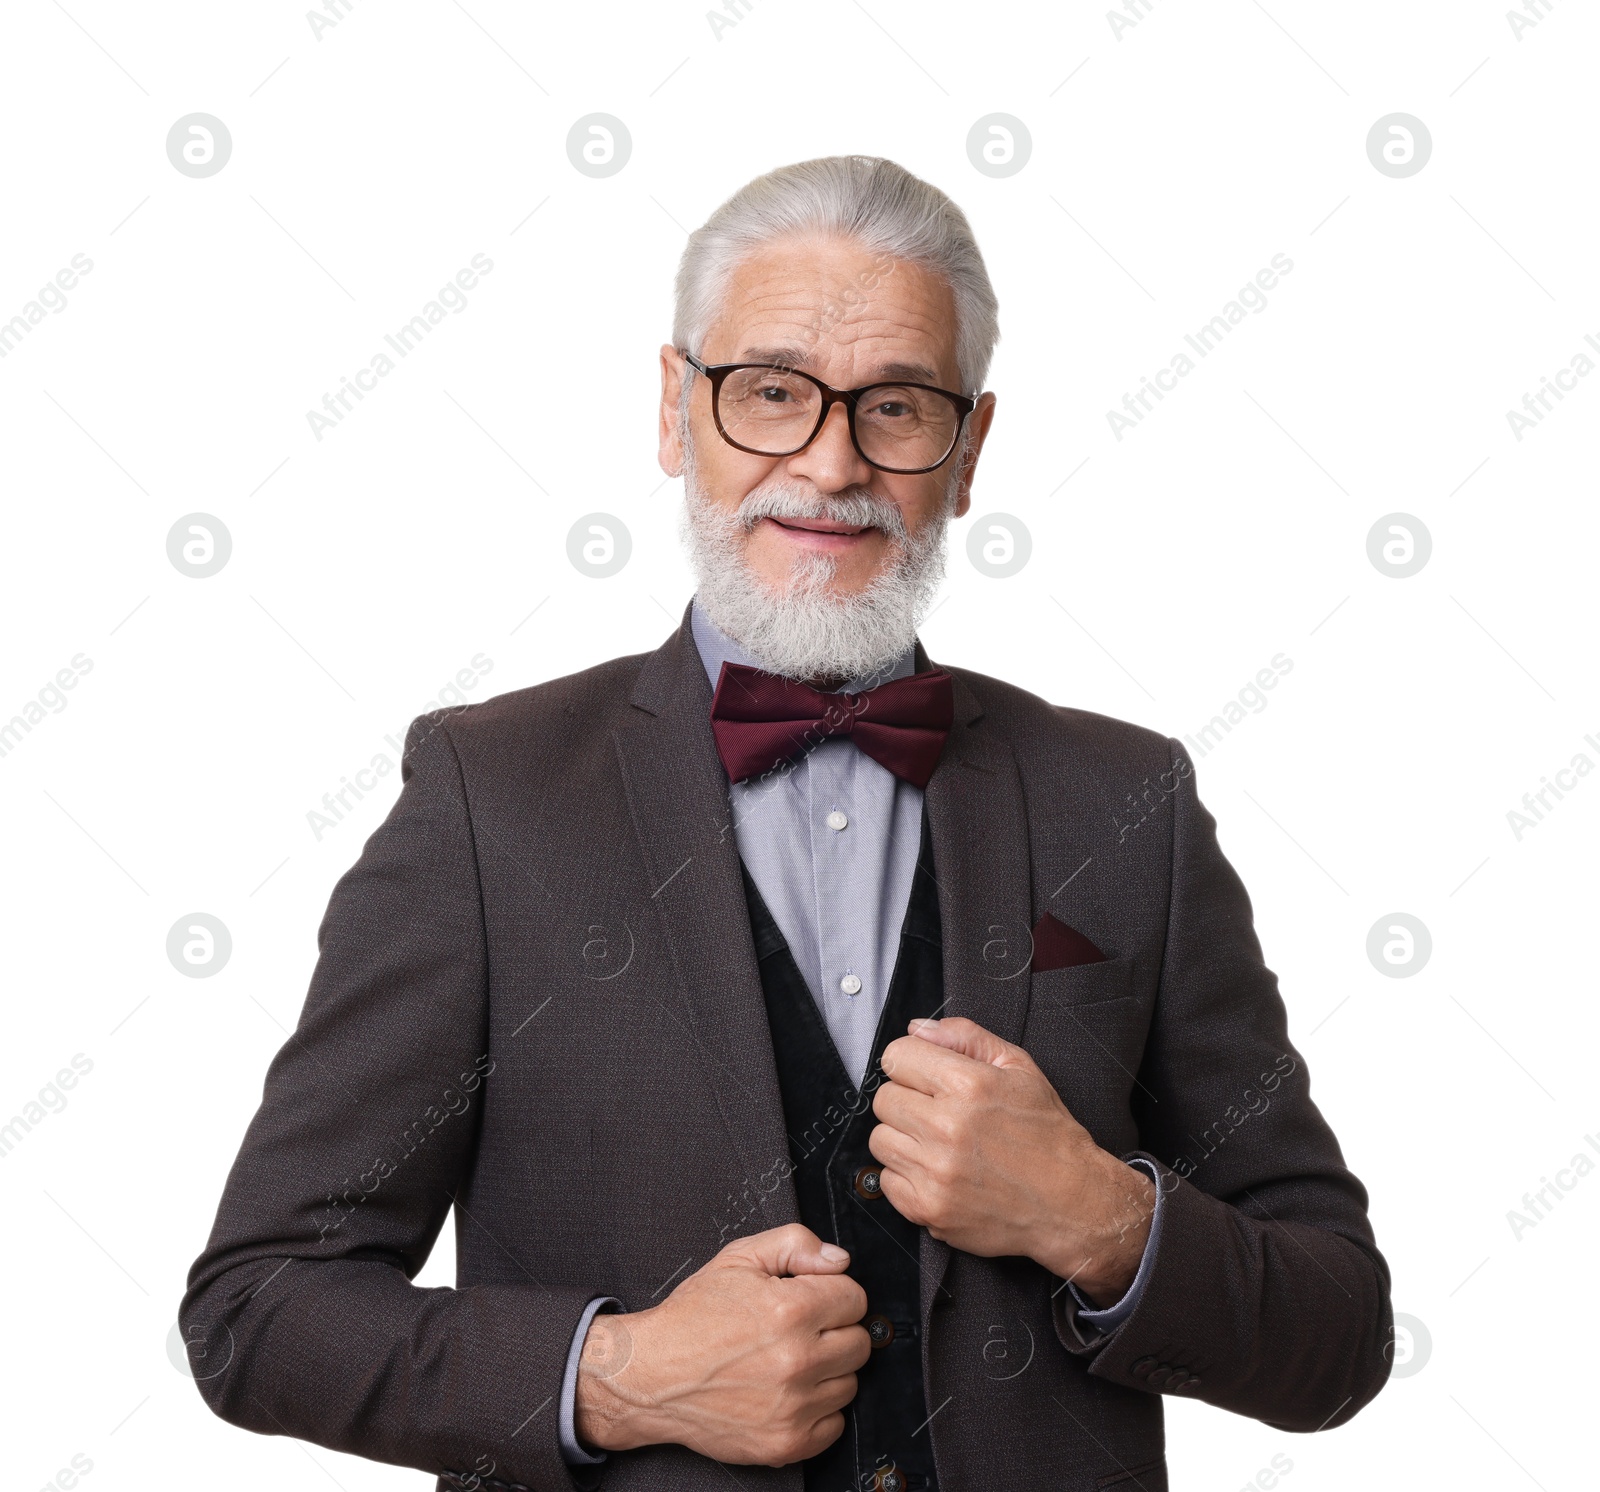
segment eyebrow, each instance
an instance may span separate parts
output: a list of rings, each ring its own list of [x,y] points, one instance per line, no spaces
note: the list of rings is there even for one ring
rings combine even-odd
[[[743,349],[736,360],[741,362],[773,364],[788,369],[807,372],[805,365],[810,356],[805,350],[791,346],[756,346]],[[867,383],[902,381],[940,386],[939,376],[934,370],[922,363],[894,361],[879,365],[876,374]]]

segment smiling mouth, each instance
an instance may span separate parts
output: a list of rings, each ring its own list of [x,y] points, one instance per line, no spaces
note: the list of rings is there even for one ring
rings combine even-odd
[[[786,518],[781,519],[768,515],[766,520],[791,533],[826,539],[848,539],[876,531],[872,526],[844,524],[825,519]]]

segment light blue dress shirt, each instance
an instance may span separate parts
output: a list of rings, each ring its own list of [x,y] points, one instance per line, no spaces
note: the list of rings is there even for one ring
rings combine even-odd
[[[881,1012],[887,1000],[920,846],[924,791],[894,775],[845,736],[831,736],[795,759],[793,771],[730,784],[730,804],[738,852],[785,938],[856,1089],[864,1082]],[[724,661],[754,666],[754,660],[715,626],[696,603],[690,616],[694,639],[714,690]],[[850,693],[915,672],[913,649],[908,648],[890,669],[868,680],[850,679],[840,691]]]
[[[897,777],[844,737],[829,737],[797,759],[793,771],[729,785],[737,851],[784,936],[854,1085],[864,1082],[878,1023],[893,973],[920,846],[924,791]],[[575,1390],[581,1345],[597,1310],[621,1305],[614,1297],[591,1301],[579,1323],[569,1354],[560,1402],[559,1427],[563,1456],[572,1464],[593,1464],[605,1458],[582,1449],[574,1431]],[[711,621],[696,601],[691,610],[692,636],[714,690],[724,661],[756,666],[755,660]],[[1160,1185],[1145,1251],[1134,1282],[1115,1305],[1097,1311],[1070,1285],[1086,1320],[1108,1333],[1132,1311],[1147,1277],[1161,1222]],[[841,692],[853,692],[915,672],[914,649],[908,649],[887,671],[845,683]],[[1153,1168],[1141,1161],[1130,1162],[1158,1181]]]

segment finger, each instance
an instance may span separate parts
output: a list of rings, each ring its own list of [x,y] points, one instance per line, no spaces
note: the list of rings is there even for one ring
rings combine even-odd
[[[804,1459],[808,1459],[826,1449],[839,1439],[845,1427],[845,1416],[840,1412],[835,1412],[818,1420],[811,1428]]]
[[[886,1167],[880,1173],[882,1194],[899,1214],[914,1224],[924,1225],[929,1221],[928,1213],[919,1203],[916,1189],[912,1181],[902,1172]]]
[[[858,1381],[854,1368],[831,1376],[817,1383],[809,1407],[819,1415],[842,1410],[855,1399],[858,1389]],[[870,1355],[871,1349],[869,1344],[864,1351]]]
[[[928,1019],[910,1022],[911,1035],[945,1049],[994,1066],[1034,1065],[1025,1050],[1006,1041],[975,1022],[963,1017],[950,1017],[943,1019]]]
[[[990,1065],[927,1038],[907,1035],[889,1043],[884,1052],[881,1063],[885,1075],[894,1082],[934,1097],[941,1097],[951,1092],[954,1075],[964,1069],[969,1075]]]
[[[922,1171],[923,1146],[920,1141],[889,1124],[881,1122],[868,1133],[868,1148],[880,1165],[898,1170],[903,1176]]]
[[[939,1101],[911,1087],[891,1081],[879,1086],[874,1097],[873,1110],[880,1123],[886,1123],[905,1134],[918,1140],[931,1136],[933,1123],[939,1107]]]
[[[858,1324],[866,1313],[868,1306],[866,1293],[859,1283],[845,1275],[811,1275],[797,1277],[785,1283],[785,1288],[801,1294],[812,1330],[822,1332]]]
[[[813,1232],[797,1222],[736,1240],[725,1247],[719,1256],[746,1260],[774,1276],[786,1276],[820,1274],[833,1275],[841,1273],[849,1264],[849,1253],[845,1250],[822,1240]]]
[[[872,1352],[871,1340],[866,1328],[858,1323],[824,1332],[821,1339],[822,1347],[817,1366],[818,1378],[824,1380],[853,1374],[870,1359]]]

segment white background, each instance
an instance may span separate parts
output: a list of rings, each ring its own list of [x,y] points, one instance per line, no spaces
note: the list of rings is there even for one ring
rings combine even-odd
[[[176,1307],[272,1055],[298,1017],[328,891],[393,801],[398,773],[318,840],[306,818],[481,653],[493,666],[463,697],[477,700],[660,643],[690,592],[675,533],[681,493],[655,466],[656,364],[683,234],[747,178],[785,162],[838,151],[887,154],[951,192],[972,218],[1002,302],[997,418],[926,643],[934,658],[995,673],[1049,697],[1182,735],[1195,733],[1280,652],[1293,670],[1198,766],[1198,785],[1245,880],[1321,1105],[1364,1183],[1401,1314],[1426,1324],[1432,1355],[1337,1433],[1295,1438],[1199,1404],[1168,1402],[1173,1487],[1230,1492],[1286,1453],[1290,1488],[1593,1486],[1595,1176],[1517,1238],[1506,1214],[1600,1135],[1593,950],[1595,775],[1516,838],[1506,814],[1580,752],[1600,764],[1592,572],[1598,377],[1584,380],[1519,442],[1505,414],[1600,335],[1595,279],[1595,13],[1564,0],[1519,35],[1500,4],[1160,0],[1120,35],[1099,7],[758,1],[719,34],[697,2],[531,8],[501,0],[361,0],[319,39],[297,5],[15,0],[4,9],[2,320],[82,253],[94,269],[0,361],[2,722],[82,653],[93,667],[0,761],[8,1031],[0,1050],[0,1120],[19,1113],[77,1052],[93,1070],[5,1155],[5,1479],[37,1489],[81,1453],[93,1486],[416,1487],[426,1478],[216,1421],[167,1353]],[[305,416],[480,251],[494,268],[427,341],[319,442]],[[1295,267],[1246,322],[1120,442],[1105,417],[1279,252]],[[182,978],[164,952],[169,927],[200,910],[227,924],[234,952],[215,978]],[[1034,552],[1014,579],[988,579],[967,561],[968,527],[995,511],[1023,520]],[[595,110],[623,119],[634,143],[623,171],[591,180],[568,163],[568,128]],[[567,530],[596,510],[628,527],[633,558],[614,579],[589,579],[567,560]],[[1425,121],[1434,149],[1422,172],[1396,180],[1369,163],[1368,128],[1396,110]],[[1385,978],[1366,957],[1368,929],[1397,910],[1427,925],[1433,956],[1412,978]],[[173,522],[198,510],[227,525],[233,556],[211,579],[180,574],[165,553]],[[1397,510],[1422,520],[1434,547],[1420,574],[1396,580],[1368,561],[1367,531]],[[994,111],[1022,120],[1033,142],[1025,169],[996,180],[968,161],[969,128]],[[168,163],[168,128],[196,110],[227,123],[233,156],[204,180]],[[448,1229],[422,1280],[452,1279]]]

